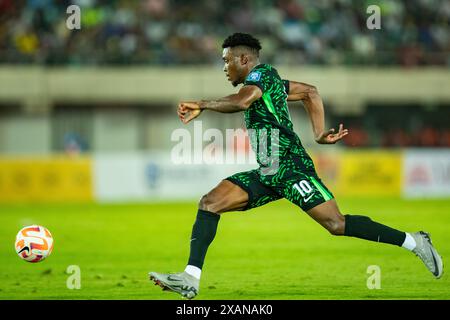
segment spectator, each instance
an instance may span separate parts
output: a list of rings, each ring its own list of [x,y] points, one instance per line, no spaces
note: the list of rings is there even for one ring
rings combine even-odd
[[[401,0],[397,1],[376,1],[382,10],[382,30],[370,30],[366,29],[367,5],[365,1],[326,0],[308,1],[293,0],[225,1],[193,0],[141,0],[137,1],[107,0],[0,0],[0,63],[77,64],[214,64],[218,62],[217,53],[221,40],[234,31],[250,32],[264,39],[268,46],[265,61],[278,64],[342,64],[387,65],[396,64],[406,66],[429,65],[440,65],[445,66],[449,64],[450,40],[448,25],[450,18],[450,3],[446,1]],[[72,3],[81,6],[81,30],[75,31],[63,30],[67,18],[66,9]]]

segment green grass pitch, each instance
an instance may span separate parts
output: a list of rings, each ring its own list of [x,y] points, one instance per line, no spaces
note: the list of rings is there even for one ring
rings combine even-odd
[[[184,203],[132,204],[103,205],[97,204],[49,205],[0,205],[0,299],[181,299],[177,294],[163,291],[149,282],[147,275],[149,271],[182,271],[187,261],[191,229],[196,213],[196,202]],[[417,257],[401,248],[352,238],[332,236],[300,210],[284,199],[244,213],[227,213],[220,220],[217,236],[210,248],[203,271],[199,299],[450,299],[450,275],[445,270],[442,279],[436,280]],[[431,233],[433,242],[443,257],[445,266],[450,253],[450,200],[351,199],[341,198],[339,204],[342,212],[367,215],[374,220],[405,231],[425,230]],[[34,264],[23,261],[14,252],[14,240],[19,228],[32,224],[41,224],[51,231],[55,240],[53,253],[47,260]],[[69,276],[65,271],[70,264],[81,268],[81,289],[67,289],[66,282]],[[381,273],[381,289],[367,289],[367,280],[370,275],[366,269],[372,265],[380,266]]]

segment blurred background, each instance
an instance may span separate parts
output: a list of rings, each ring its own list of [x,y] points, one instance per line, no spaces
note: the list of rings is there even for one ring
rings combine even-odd
[[[450,2],[443,0],[376,1],[324,0],[309,1],[293,0],[217,1],[195,0],[71,0],[0,0],[0,202],[81,201],[132,201],[196,199],[229,174],[255,167],[254,163],[236,164],[190,164],[178,165],[173,162],[173,149],[180,141],[176,130],[185,129],[190,138],[192,158],[202,152],[193,148],[195,140],[204,146],[213,144],[227,151],[249,154],[248,143],[232,144],[233,138],[225,136],[226,129],[244,128],[243,114],[202,113],[201,130],[196,132],[193,124],[183,126],[176,116],[176,103],[181,100],[216,98],[235,92],[222,73],[221,44],[225,37],[235,32],[250,32],[262,42],[261,61],[274,64],[283,78],[306,82],[316,86],[324,99],[327,126],[336,127],[343,122],[351,134],[335,146],[320,146],[314,143],[309,120],[300,103],[291,103],[290,109],[296,131],[314,158],[320,175],[334,193],[355,196],[450,197]],[[368,5],[378,5],[381,10],[381,29],[368,30]],[[72,30],[66,26],[71,13],[65,12],[70,5],[79,5],[81,28]],[[224,134],[222,142],[204,136],[205,131],[214,127]]]

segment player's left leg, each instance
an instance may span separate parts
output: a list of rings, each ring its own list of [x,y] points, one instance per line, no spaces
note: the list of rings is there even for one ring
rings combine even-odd
[[[355,237],[367,240],[402,246],[405,242],[407,235],[406,233],[373,221],[368,217],[360,215],[342,215],[334,198],[323,202],[306,211],[308,215],[321,225],[333,235],[342,235]]]
[[[306,170],[297,157],[294,157],[282,163],[283,168],[271,179],[277,183],[274,187],[277,192],[284,197],[301,208],[333,235],[342,235],[400,246],[405,248],[413,252],[422,259],[422,260],[435,277],[440,278],[443,270],[442,259],[433,247],[429,234],[422,232],[410,234],[373,221],[369,217],[360,215],[341,214],[337,204],[332,194],[322,182],[313,169]]]
[[[428,233],[421,231],[411,234],[397,230],[372,220],[368,216],[354,215],[342,215],[334,198],[316,206],[306,211],[311,217],[329,231],[332,235],[341,235],[355,237],[367,240],[391,244],[403,247],[411,251],[422,260],[428,269],[436,278],[440,278],[443,273],[443,266],[442,259],[432,244],[430,236]]]

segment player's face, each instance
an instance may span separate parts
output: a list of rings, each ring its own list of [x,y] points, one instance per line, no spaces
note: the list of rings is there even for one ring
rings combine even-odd
[[[239,84],[243,82],[242,76],[244,69],[242,65],[241,66],[241,61],[240,57],[235,56],[230,48],[224,48],[222,58],[224,61],[224,66],[223,71],[226,73],[228,81],[230,81],[235,88]]]

